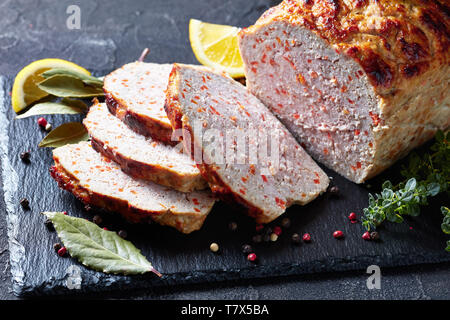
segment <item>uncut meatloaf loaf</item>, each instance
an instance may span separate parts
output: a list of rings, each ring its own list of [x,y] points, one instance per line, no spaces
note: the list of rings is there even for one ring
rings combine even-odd
[[[172,68],[172,64],[161,64],[138,62],[133,62],[125,65],[106,76],[104,80],[104,84],[105,100],[111,113],[115,115],[127,124],[131,129],[140,134],[151,137],[162,142],[173,145],[178,142],[171,140],[172,128],[164,110],[165,92],[167,85],[169,74]]]
[[[327,188],[329,181],[327,176],[301,147],[294,138],[269,110],[240,83],[223,74],[217,73],[208,68],[203,67],[175,64],[169,79],[165,109],[174,129],[184,129],[183,142],[186,150],[196,162],[202,174],[208,182],[212,191],[226,200],[233,200],[247,207],[249,215],[253,216],[258,223],[268,223],[284,213],[287,207],[293,204],[306,204],[314,199]]]
[[[215,201],[210,192],[200,191],[189,193],[183,193],[149,182],[133,178],[122,172],[119,166],[93,149],[89,142],[81,142],[77,144],[70,144],[54,149],[53,156],[55,163],[50,170],[52,176],[58,183],[60,187],[72,193],[84,203],[119,213],[131,222],[143,222],[151,219],[162,225],[171,226],[184,233],[188,233],[200,229],[206,217],[212,208]]]
[[[297,0],[285,0],[279,5],[270,9],[252,26],[241,31],[239,42],[249,90],[274,112],[313,157],[352,181],[360,183],[379,173],[414,148],[431,138],[438,129],[447,129],[450,123],[450,92],[449,88],[450,72],[450,22],[448,1],[402,0]]]
[[[147,138],[133,131],[117,118],[110,114],[105,104],[101,103],[95,103],[90,109],[83,123],[90,135],[93,148],[105,156],[119,164],[123,171],[136,178],[142,179],[154,182],[161,185],[167,186],[182,192],[188,192],[205,189],[207,186],[206,181],[202,177],[198,168],[188,155],[182,153],[183,149],[170,146],[155,140],[151,138]]]

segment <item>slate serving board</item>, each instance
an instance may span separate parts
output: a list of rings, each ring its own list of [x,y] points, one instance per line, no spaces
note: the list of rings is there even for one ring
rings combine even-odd
[[[253,220],[240,213],[238,209],[218,202],[201,230],[190,235],[183,235],[172,229],[155,225],[129,225],[117,216],[103,213],[104,225],[111,230],[127,229],[130,239],[164,276],[161,280],[152,274],[141,276],[114,276],[95,272],[84,267],[71,258],[59,258],[51,246],[58,241],[56,234],[47,230],[41,211],[68,211],[70,215],[91,219],[96,212],[86,211],[83,205],[69,193],[59,189],[48,173],[48,168],[52,164],[51,149],[38,149],[37,145],[45,134],[37,127],[35,118],[15,120],[10,104],[11,78],[0,77],[0,120],[1,126],[0,143],[4,197],[6,204],[11,267],[14,293],[18,295],[69,294],[110,290],[127,290],[166,285],[223,281],[329,271],[356,270],[364,269],[371,264],[387,267],[450,261],[450,255],[443,250],[446,238],[440,229],[442,218],[438,208],[444,199],[439,197],[433,200],[429,207],[423,208],[421,216],[400,225],[388,224],[381,230],[382,242],[368,242],[361,239],[363,228],[360,223],[351,225],[347,217],[350,211],[360,213],[367,203],[368,187],[354,184],[330,171],[326,170],[340,190],[340,197],[333,197],[326,194],[305,207],[294,206],[284,216],[291,218],[292,226],[285,230],[277,242],[259,244],[254,246],[259,259],[257,264],[249,263],[241,250],[243,243],[251,243],[251,238],[256,232]],[[313,241],[309,244],[293,245],[290,240],[292,232],[311,233]],[[68,289],[67,284],[68,277],[74,274],[73,265],[79,267],[81,279],[81,289]],[[55,126],[68,121],[79,121],[83,117],[77,116],[47,116],[48,120]],[[377,186],[382,179],[392,178],[398,170],[397,165],[371,183]],[[18,155],[25,150],[31,150],[31,163],[23,164]],[[26,196],[30,201],[31,210],[25,212],[19,204],[19,200]],[[220,255],[209,252],[209,244],[214,241],[220,245]],[[338,229],[345,233],[345,240],[335,240],[331,234]],[[227,228],[230,221],[236,221],[239,229],[233,232]]]

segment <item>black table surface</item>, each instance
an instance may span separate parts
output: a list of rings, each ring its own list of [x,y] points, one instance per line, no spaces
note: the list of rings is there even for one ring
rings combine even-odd
[[[278,2],[265,0],[201,1],[162,0],[146,1],[117,1],[105,0],[79,1],[0,1],[0,10],[2,16],[0,23],[0,75],[14,76],[21,67],[34,60],[42,58],[55,57],[71,60],[89,69],[109,71],[137,58],[144,47],[150,47],[156,62],[176,61],[195,62],[194,54],[184,48],[189,47],[187,28],[188,18],[197,18],[201,20],[232,25],[243,26],[256,20],[264,11]],[[101,297],[149,299],[431,299],[450,299],[450,263],[435,264],[382,269],[381,289],[367,290],[366,280],[369,275],[362,271],[316,274],[278,278],[245,280],[219,283],[212,288],[210,284],[168,287],[129,293],[109,292]],[[12,293],[6,225],[4,199],[0,197],[0,299],[16,299]],[[67,6],[77,4],[81,10],[81,30],[69,30],[66,26]],[[152,25],[150,32],[146,22]]]

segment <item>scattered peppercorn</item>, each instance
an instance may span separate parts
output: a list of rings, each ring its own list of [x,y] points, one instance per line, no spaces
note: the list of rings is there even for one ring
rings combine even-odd
[[[263,239],[264,242],[268,242],[271,241],[271,234],[264,234]]]
[[[367,240],[371,240],[371,237],[369,232],[368,231],[366,232],[362,235],[362,239]]]
[[[329,193],[333,195],[338,195],[339,193],[339,188],[337,186],[333,186],[329,189]]]
[[[259,235],[256,235],[252,237],[252,241],[255,243],[261,243],[262,241],[262,235],[258,234]]]
[[[292,233],[291,239],[293,243],[298,244],[299,244],[301,239],[299,235],[300,234],[295,233],[293,235]]]
[[[306,233],[302,236],[302,240],[305,242],[310,242],[311,240],[311,235],[308,233]]]
[[[66,247],[61,247],[57,252],[57,253],[60,257],[64,257],[66,255],[67,251]]]
[[[48,230],[51,231],[55,231],[54,226],[51,220],[47,218],[44,223]]]
[[[234,231],[236,231],[238,226],[237,227],[237,223],[235,222],[230,222],[228,226],[229,230]]]
[[[29,204],[29,200],[27,198],[23,198],[20,200],[20,204],[24,210],[29,210],[30,208]]]
[[[68,215],[67,211],[65,211],[61,212],[65,215]]]
[[[252,247],[248,244],[244,244],[242,247],[242,251],[244,254],[248,254],[252,252]]]
[[[342,231],[338,230],[333,233],[333,237],[337,239],[342,239],[344,237],[344,233]]]
[[[257,224],[255,228],[256,232],[260,232],[264,229],[264,225],[262,224]]]
[[[248,253],[247,260],[252,262],[256,261],[257,257],[255,253],[250,253],[249,255]]]
[[[351,221],[352,219],[352,221],[357,219],[357,217],[356,213],[352,212],[351,212],[348,217]]]
[[[282,232],[282,231],[281,227],[277,226],[275,226],[273,230],[273,233],[277,235],[278,236],[280,236]]]
[[[45,128],[47,124],[47,123],[46,119],[42,117],[38,118],[37,122],[38,124],[41,128]]]
[[[211,243],[210,248],[211,251],[215,253],[219,251],[219,245],[216,243]]]
[[[270,236],[270,240],[273,242],[277,241],[278,239],[278,235],[276,233],[272,233]]]
[[[50,131],[52,130],[52,125],[49,123],[48,122],[45,126],[45,131],[49,132]]]
[[[289,218],[283,218],[281,222],[281,226],[284,228],[289,228],[291,226],[291,222]]]
[[[108,231],[109,231],[109,229],[105,227],[104,226],[103,230]]]
[[[93,222],[98,225],[100,225],[103,221],[101,216],[99,215],[95,215],[93,218]]]
[[[60,247],[62,247],[60,243],[55,243],[53,246],[53,247],[56,252],[60,251],[58,250],[62,248]]]
[[[375,231],[374,231],[370,233],[370,236],[372,240],[377,241],[380,239],[379,233]]]
[[[30,161],[30,152],[28,151],[24,152],[23,151],[20,155],[20,159],[24,162],[29,163]]]
[[[118,233],[118,234],[121,238],[126,239],[128,234],[127,233],[125,230],[120,230]]]

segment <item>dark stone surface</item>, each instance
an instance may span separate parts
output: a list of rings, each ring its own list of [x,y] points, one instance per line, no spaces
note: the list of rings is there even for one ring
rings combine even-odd
[[[248,263],[239,248],[252,237],[254,223],[223,203],[216,207],[200,232],[187,236],[159,226],[126,226],[130,238],[165,276],[161,281],[152,276],[132,277],[111,277],[82,268],[83,290],[108,291],[108,296],[122,297],[175,299],[182,298],[289,299],[340,298],[449,298],[449,263],[415,267],[384,269],[388,267],[449,261],[450,255],[443,251],[445,237],[440,230],[441,217],[438,208],[443,199],[435,199],[418,219],[410,219],[403,225],[388,224],[381,232],[382,241],[378,243],[361,241],[362,228],[360,224],[349,224],[347,216],[350,211],[361,212],[367,201],[367,188],[353,184],[331,173],[341,191],[342,197],[330,199],[323,197],[305,207],[293,207],[286,216],[292,219],[292,227],[275,243],[255,246],[261,263],[254,266]],[[24,65],[39,58],[54,57],[68,59],[103,74],[137,58],[144,47],[152,48],[147,61],[196,63],[187,36],[187,24],[190,17],[212,22],[245,26],[255,21],[259,15],[277,1],[188,1],[137,1],[98,1],[79,2],[82,20],[81,30],[67,30],[65,10],[73,1],[5,1],[0,4],[2,15],[0,22],[0,74],[4,75],[0,88],[1,112],[0,147],[4,196],[0,200],[0,207],[3,217],[7,207],[11,251],[7,251],[6,225],[4,216],[0,224],[0,298],[12,298],[11,292],[26,294],[74,294],[64,286],[68,266],[78,264],[70,258],[62,259],[56,256],[51,246],[58,239],[45,229],[40,211],[65,210],[76,216],[92,217],[71,195],[58,189],[47,172],[51,159],[51,150],[38,150],[37,144],[44,135],[38,128],[34,119],[15,120],[9,104],[9,89],[14,75]],[[371,264],[381,265],[383,272],[382,290],[367,290],[365,268]],[[293,232],[310,232],[314,238],[311,244],[297,247],[290,244],[289,235]],[[55,126],[68,120],[77,121],[78,116],[52,116],[47,118]],[[25,166],[17,156],[24,150],[32,150],[31,164]],[[121,219],[109,218],[105,223],[110,229],[123,228]],[[17,201],[24,196],[30,199],[31,211],[23,211]],[[207,249],[213,240],[221,245],[221,255],[214,255]],[[331,233],[337,229],[343,230],[347,237],[340,242],[332,238]],[[230,219],[238,222],[239,230],[233,233],[226,228]],[[395,167],[377,180],[389,178],[396,172]],[[11,265],[14,276],[13,287],[8,278]],[[305,274],[301,276],[278,278],[274,275]],[[339,273],[317,273],[317,272],[353,270]],[[217,282],[212,291],[210,282]],[[142,291],[133,290],[142,286]]]

